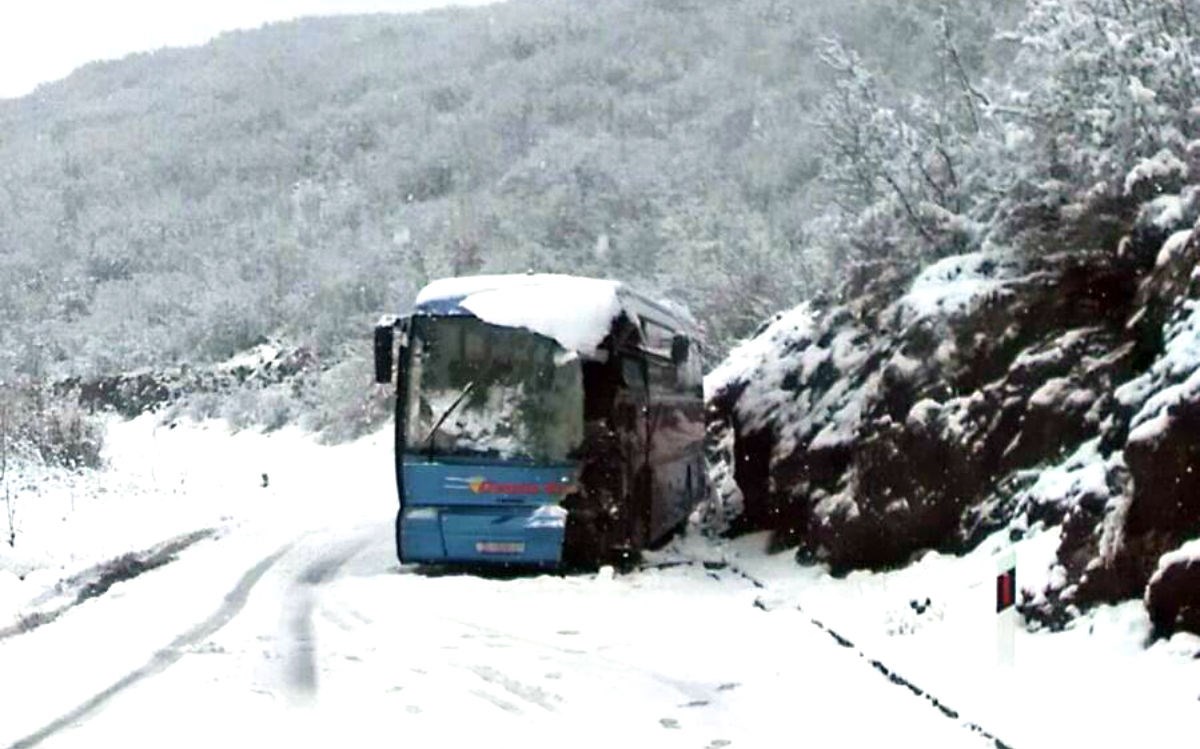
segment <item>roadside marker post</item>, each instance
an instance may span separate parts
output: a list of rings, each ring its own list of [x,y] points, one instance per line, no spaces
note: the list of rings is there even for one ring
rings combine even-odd
[[[1018,615],[1016,607],[1017,596],[1016,559],[1014,550],[1009,548],[996,556],[995,598],[997,651],[997,661],[1000,665],[1011,666],[1015,664],[1015,634],[1018,623]]]

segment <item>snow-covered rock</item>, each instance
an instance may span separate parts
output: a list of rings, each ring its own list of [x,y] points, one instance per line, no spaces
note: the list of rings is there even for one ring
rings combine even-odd
[[[1188,225],[1196,216],[1197,190],[1188,187],[1178,194],[1160,194],[1137,210],[1105,196],[1061,212],[1053,236],[1065,243],[1084,238],[1093,249],[1044,253],[995,249],[942,259],[918,275],[904,294],[883,306],[857,300],[824,310],[804,305],[771,323],[758,338],[744,345],[709,380],[710,428],[724,439],[725,474],[737,484],[734,528],[765,528],[837,571],[904,564],[923,549],[966,550],[999,528],[1018,534],[1036,525],[1062,525],[1058,552],[1038,587],[1028,593],[1025,612],[1057,626],[1088,605],[1142,597],[1161,557],[1200,530],[1200,433],[1200,245]],[[1134,180],[1177,174],[1175,163],[1148,160]],[[1107,229],[1087,228],[1089,211],[1099,212]]]
[[[1016,470],[1057,458],[1098,430],[1102,397],[1127,370],[1126,356],[1113,354],[1119,341],[1118,320],[1107,321],[1096,314],[1108,293],[1133,293],[1113,280],[1120,272],[1113,256],[1064,255],[1019,261],[1012,252],[946,257],[919,275],[906,293],[873,317],[842,307],[821,311],[803,308],[803,325],[772,325],[709,380],[714,419],[723,419],[736,434],[733,469],[751,526],[775,528],[803,542],[807,551],[839,568],[897,565],[922,548],[966,544],[1010,519],[1015,502],[990,503],[1001,479]]]
[[[1196,538],[1162,556],[1145,592],[1145,604],[1158,635],[1169,636],[1179,629],[1200,633],[1200,538]]]

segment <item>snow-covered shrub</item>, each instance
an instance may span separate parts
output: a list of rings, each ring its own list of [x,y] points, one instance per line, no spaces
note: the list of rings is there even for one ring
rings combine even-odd
[[[814,240],[841,261],[844,287],[850,296],[880,288],[879,279],[893,273],[906,281],[920,264],[944,255],[1008,244],[1036,254],[1060,247],[1106,248],[1127,233],[1140,202],[1179,191],[1194,174],[1189,165],[1200,151],[1193,140],[1200,115],[1196,102],[1200,87],[1200,40],[1192,31],[1193,20],[1200,17],[1200,3],[1190,0],[1168,3],[1129,3],[1122,0],[1031,0],[1018,27],[995,41],[1006,61],[978,81],[960,64],[959,43],[946,11],[940,20],[945,31],[933,66],[940,74],[916,90],[896,91],[891,84],[900,74],[873,71],[860,55],[837,42],[828,42],[823,57],[834,78],[815,115],[824,142],[822,174],[826,212],[839,216],[838,222],[810,223],[825,228]]]
[[[962,99],[933,89],[930,96],[909,93],[903,99],[887,93],[886,84],[867,67],[860,55],[836,39],[826,40],[821,58],[833,74],[832,91],[823,97],[817,109],[816,123],[823,140],[821,180],[825,188],[826,211],[840,218],[836,223],[812,224],[834,232],[823,241],[839,245],[841,267],[863,272],[871,281],[850,280],[845,291],[852,295],[877,285],[880,273],[893,274],[901,284],[925,260],[968,250],[979,236],[968,216],[974,198],[961,179],[968,160],[964,149],[980,128],[979,93],[974,87],[960,61],[944,14],[943,45],[937,58],[942,72],[940,84],[961,90]],[[950,82],[948,68],[954,68],[957,80]]]
[[[373,385],[373,361],[362,354],[351,353],[340,363],[321,373],[312,392],[308,396],[312,401],[305,419],[306,426],[321,433],[322,438],[331,442],[340,442],[364,435],[382,426],[392,415],[395,391],[391,388]]]
[[[0,387],[0,423],[9,457],[15,460],[35,460],[73,470],[100,466],[103,440],[103,427],[95,418],[84,411],[79,405],[77,392],[55,392],[43,384],[25,383],[20,385]]]
[[[285,390],[278,387],[262,389],[243,387],[237,389],[221,403],[220,415],[237,429],[256,428],[268,431],[281,428],[292,421],[300,404]]]
[[[1179,193],[1188,175],[1188,166],[1170,150],[1164,148],[1152,157],[1141,159],[1127,174],[1124,181],[1124,193],[1144,202],[1164,193]]]

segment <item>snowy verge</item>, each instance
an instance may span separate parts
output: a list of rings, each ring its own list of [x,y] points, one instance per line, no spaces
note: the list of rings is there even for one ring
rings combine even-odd
[[[225,420],[181,421],[165,427],[153,413],[128,421],[113,417],[106,422],[104,469],[74,472],[34,466],[9,484],[16,520],[15,544],[0,546],[0,623],[12,623],[20,614],[39,610],[64,582],[138,549],[152,549],[165,541],[211,528],[222,536],[238,529],[273,528],[285,533],[311,527],[328,511],[360,518],[365,510],[385,517],[395,509],[389,434],[387,429],[343,446],[321,446],[313,434],[291,426],[268,434],[235,430]],[[378,491],[347,491],[347,486],[361,486],[366,478]]]
[[[52,589],[43,592],[30,602],[30,606],[16,614],[14,623],[6,626],[0,624],[0,639],[26,633],[57,619],[72,608],[88,600],[105,594],[114,584],[126,581],[176,560],[181,552],[199,541],[216,535],[215,529],[203,529],[167,540],[148,549],[128,552],[117,558],[106,561],[58,581]]]
[[[1116,746],[1146,742],[1170,745],[1194,729],[1200,672],[1200,637],[1185,633],[1148,645],[1152,628],[1141,602],[1096,607],[1082,615],[1063,631],[1015,629],[1015,663],[1005,666],[999,654],[995,598],[996,556],[1006,552],[1015,553],[1018,583],[1025,597],[1044,584],[1059,541],[1059,529],[1033,530],[1026,539],[1012,545],[1004,532],[993,535],[971,553],[961,557],[929,552],[908,567],[890,572],[854,572],[842,578],[831,576],[825,566],[796,565],[794,549],[770,554],[765,532],[712,543],[696,537],[682,541],[678,552],[741,570],[762,584],[756,604],[770,615],[820,622],[900,678],[919,687],[966,721],[981,726],[1010,746],[1026,748],[1074,745]],[[1137,685],[1128,689],[1113,689],[1113,683]],[[1096,715],[1115,716],[1108,720],[1095,720]]]

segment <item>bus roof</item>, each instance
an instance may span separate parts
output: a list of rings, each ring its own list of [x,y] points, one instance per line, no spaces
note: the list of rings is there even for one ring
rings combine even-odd
[[[559,274],[511,274],[470,276],[440,279],[432,282],[421,290],[415,301],[415,313],[435,315],[471,315],[492,324],[510,327],[522,327],[552,338],[565,348],[587,357],[595,357],[614,320],[624,312],[637,325],[645,317],[697,339],[697,324],[686,311],[653,301],[618,281]]]

